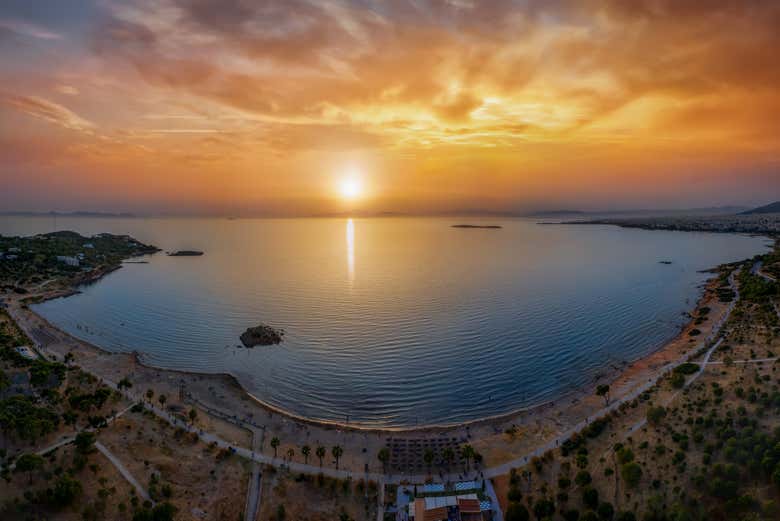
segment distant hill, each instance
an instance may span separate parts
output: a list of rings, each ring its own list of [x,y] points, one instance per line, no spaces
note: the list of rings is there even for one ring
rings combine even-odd
[[[772,213],[780,213],[780,201],[778,201],[773,203],[740,213],[742,214],[739,215],[767,214]]]

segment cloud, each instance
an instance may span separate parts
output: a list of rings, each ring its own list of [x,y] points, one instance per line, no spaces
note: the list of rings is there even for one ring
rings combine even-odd
[[[22,112],[32,116],[49,122],[70,130],[83,131],[91,131],[95,126],[93,123],[79,116],[70,110],[63,106],[36,96],[9,95],[0,96],[1,101]]]
[[[61,34],[35,24],[15,19],[6,19],[0,18],[0,29],[4,29],[15,33],[19,35],[31,37],[46,40],[58,40],[62,38]]]

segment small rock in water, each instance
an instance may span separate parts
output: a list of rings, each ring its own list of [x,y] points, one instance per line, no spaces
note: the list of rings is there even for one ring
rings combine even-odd
[[[267,325],[261,324],[257,326],[249,328],[240,336],[242,343],[247,347],[253,347],[257,345],[272,345],[281,343],[283,339],[284,330],[274,328]]]

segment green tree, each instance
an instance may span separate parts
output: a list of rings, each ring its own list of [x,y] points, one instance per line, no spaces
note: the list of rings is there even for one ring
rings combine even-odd
[[[470,466],[470,460],[475,456],[475,451],[473,447],[468,444],[464,444],[461,449],[461,456],[466,462],[466,468],[468,469]]]
[[[442,452],[442,457],[446,463],[449,472],[451,465],[455,458],[455,454],[454,450],[450,447],[446,447]]]
[[[287,455],[288,461],[292,461],[292,459],[294,456],[295,452],[293,448],[289,448],[287,451]]]
[[[544,498],[536,501],[533,507],[534,514],[536,518],[540,520],[548,518],[555,513],[555,504],[549,499]]]
[[[338,470],[339,466],[339,461],[341,457],[343,454],[343,450],[341,446],[337,445],[332,448],[332,454],[336,461],[336,467]]]
[[[506,521],[529,521],[530,517],[529,513],[527,509],[522,503],[516,502],[511,502],[508,507],[504,517]]]
[[[149,388],[146,392],[146,397],[148,402],[151,403],[152,400],[155,394],[153,389]]]
[[[632,461],[621,466],[621,476],[623,480],[629,488],[635,488],[639,483],[641,479],[642,475],[642,469],[640,465],[636,462]]]
[[[78,433],[75,439],[74,443],[77,449],[80,454],[88,454],[94,451],[94,444],[96,440],[96,435],[92,432],[87,431],[83,431]]]
[[[189,411],[188,415],[190,422],[191,426],[193,424],[197,418],[198,414],[196,409],[192,408]]]
[[[385,470],[390,459],[390,450],[386,447],[382,447],[379,451],[377,456]]]
[[[124,377],[118,382],[117,386],[119,390],[128,389],[132,387],[132,384],[128,378],[129,377]]]
[[[430,473],[432,464],[435,458],[435,454],[433,450],[429,449],[425,449],[423,456],[423,459],[426,464],[428,468],[429,473]]]
[[[165,394],[161,394],[158,396],[158,400],[162,408],[164,409],[167,398]]]
[[[274,436],[271,441],[270,444],[274,451],[274,458],[278,457],[277,456],[277,450],[280,444],[280,441],[278,437]]]
[[[325,457],[326,453],[326,448],[322,446],[318,446],[316,449],[315,453],[319,460],[319,465],[322,466],[323,462],[323,458]]]
[[[666,415],[666,409],[660,405],[655,407],[650,407],[646,414],[647,421],[652,425],[657,426],[662,422]]]
[[[308,462],[308,458],[311,452],[311,448],[307,445],[303,445],[301,448],[301,452],[305,459],[305,463],[307,464]]]
[[[62,474],[56,481],[53,488],[52,499],[55,505],[59,507],[64,507],[72,504],[83,492],[83,488],[81,483],[68,474]]]
[[[26,453],[19,457],[16,462],[15,470],[19,472],[28,472],[29,484],[32,484],[33,478],[33,472],[42,468],[45,462],[45,461],[40,455],[32,453]]]

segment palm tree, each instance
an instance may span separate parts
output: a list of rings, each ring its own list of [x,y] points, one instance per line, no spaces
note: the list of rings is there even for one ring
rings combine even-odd
[[[278,457],[277,456],[277,449],[280,444],[280,441],[278,437],[273,437],[270,443],[274,451],[274,458]]]
[[[388,448],[384,447],[379,450],[378,454],[378,458],[381,462],[383,466],[383,470],[385,470],[390,458],[390,452]]]
[[[339,466],[339,460],[340,458],[343,454],[343,449],[338,445],[337,445],[332,448],[332,454],[336,460],[336,467],[338,470]]]
[[[158,397],[158,400],[162,408],[164,409],[167,399],[166,395],[162,394],[161,393]]]
[[[429,474],[431,471],[431,467],[433,462],[435,458],[435,454],[433,450],[429,448],[425,450],[423,455],[423,459],[426,464],[428,468]]]
[[[293,448],[289,448],[287,451],[288,462],[289,461],[291,461],[294,456],[295,452]]]
[[[470,459],[474,456],[475,452],[472,446],[466,443],[461,449],[461,455],[466,462],[466,467],[468,471],[469,465]]]
[[[154,390],[150,388],[146,391],[146,396],[147,400],[151,403],[151,401],[154,395]]]
[[[196,419],[198,414],[197,412],[198,411],[193,408],[191,408],[188,414],[189,420],[190,418],[190,423],[193,424]]]
[[[301,452],[303,455],[305,459],[305,463],[307,464],[308,462],[308,458],[310,454],[311,450],[310,446],[306,445],[305,445],[301,447]]]
[[[318,458],[319,458],[319,463],[321,467],[322,465],[322,460],[326,454],[326,449],[322,446],[318,446],[316,449],[315,453]]]
[[[445,461],[446,461],[447,465],[448,472],[449,472],[451,464],[455,457],[455,455],[454,450],[450,447],[446,447],[442,452],[442,456]]]

